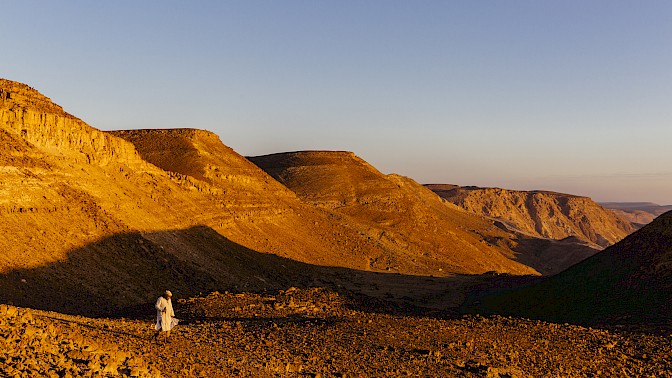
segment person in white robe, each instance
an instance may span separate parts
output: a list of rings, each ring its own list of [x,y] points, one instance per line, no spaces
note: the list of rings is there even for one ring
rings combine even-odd
[[[178,323],[174,313],[171,300],[172,294],[168,289],[164,294],[157,299],[155,306],[157,313],[157,321],[155,327],[156,332],[154,337],[156,340],[161,332],[165,332],[165,337],[168,338],[170,334],[170,330]]]

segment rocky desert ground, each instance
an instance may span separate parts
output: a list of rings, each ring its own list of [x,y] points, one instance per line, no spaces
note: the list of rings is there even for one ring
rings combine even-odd
[[[169,339],[153,340],[151,315],[141,319],[90,318],[4,306],[0,307],[0,331],[4,337],[0,360],[0,370],[7,376],[113,376],[214,377],[237,376],[262,377],[362,377],[385,376],[480,377],[672,377],[672,337],[671,330],[602,329],[498,316],[459,315],[447,312],[428,315],[410,308],[405,309],[380,301],[350,298],[326,290],[289,288],[283,291],[262,294],[248,293],[213,293],[205,297],[179,300],[175,309],[184,322],[175,328]]]

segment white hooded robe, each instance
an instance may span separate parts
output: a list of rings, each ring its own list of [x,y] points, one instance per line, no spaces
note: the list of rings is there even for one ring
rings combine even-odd
[[[155,306],[155,308],[157,311],[157,322],[155,326],[155,331],[170,331],[174,325],[172,320],[175,315],[173,310],[172,303],[170,299],[166,299],[162,296],[157,299]],[[164,308],[167,311],[163,312]]]

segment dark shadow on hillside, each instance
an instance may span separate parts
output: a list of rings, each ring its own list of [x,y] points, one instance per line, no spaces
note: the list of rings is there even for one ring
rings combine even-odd
[[[492,281],[481,287],[474,287],[461,309],[467,312],[509,315],[562,323],[568,323],[614,329],[626,329],[631,331],[668,334],[672,327],[672,222],[672,212],[660,216],[645,227],[630,235],[618,243],[554,276],[540,278],[512,285],[502,285]]]
[[[211,292],[250,293],[272,296],[293,287],[301,289],[320,288],[336,293],[345,300],[345,311],[355,310],[372,313],[449,318],[459,317],[464,313],[497,314],[530,317],[548,321],[561,321],[553,316],[533,316],[524,311],[507,311],[485,304],[484,299],[521,288],[534,286],[554,277],[513,276],[501,274],[463,275],[447,277],[431,277],[364,271],[338,267],[317,266],[249,249],[230,240],[208,227],[199,226],[186,229],[144,233],[127,233],[111,236],[70,252],[67,260],[38,268],[15,270],[0,276],[0,303],[90,317],[124,317],[152,321],[155,315],[153,308],[154,301],[168,287],[177,299],[204,296]],[[200,319],[196,316],[189,316],[178,299],[175,303],[176,310],[187,321],[216,321],[239,322],[249,326],[334,321],[328,317],[339,314],[328,311],[316,317],[293,314],[276,316],[262,313],[244,315],[238,312],[221,313],[226,315]],[[570,323],[607,327],[618,323],[607,324],[571,319]],[[648,325],[637,321],[636,327]],[[659,331],[659,325],[648,322]]]
[[[672,334],[672,316],[667,303],[669,296],[663,290],[652,293],[633,292],[613,293],[597,293],[594,287],[588,285],[579,288],[581,299],[577,298],[576,289],[566,285],[559,291],[553,287],[555,280],[553,276],[509,276],[486,281],[471,287],[463,303],[457,311],[464,314],[511,316],[560,324],[571,324],[608,330],[614,332],[629,332],[667,336]],[[594,276],[601,276],[605,275],[597,272]]]
[[[524,232],[505,222],[497,220],[493,224],[502,230],[516,236],[512,238],[496,237],[485,235],[481,236],[490,243],[511,250],[516,254],[513,260],[532,268],[544,276],[548,276],[557,274],[601,251],[594,248],[588,243],[576,237],[569,237],[559,240],[534,236]]]
[[[283,290],[290,287],[307,288],[319,287],[334,291],[348,298],[348,304],[352,309],[373,312],[414,314],[438,317],[449,317],[457,314],[453,309],[459,306],[471,287],[493,279],[492,275],[472,276],[432,277],[370,272],[337,267],[317,266],[249,249],[222,236],[209,227],[199,226],[187,229],[144,233],[135,232],[114,235],[69,252],[67,260],[38,268],[15,270],[0,276],[0,303],[77,315],[150,319],[154,316],[153,302],[168,287],[178,299],[205,295],[213,291],[250,292],[262,293]]]

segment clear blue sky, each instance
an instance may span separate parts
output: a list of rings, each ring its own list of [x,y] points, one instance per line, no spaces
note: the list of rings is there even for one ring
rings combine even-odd
[[[672,1],[471,1],[252,1],[9,1],[2,2],[0,77],[28,83],[94,127],[105,129],[194,127],[215,131],[225,143],[245,156],[306,149],[352,150],[385,173],[401,173],[423,183],[449,183],[522,189],[545,189],[590,196],[600,201],[650,201],[672,205]]]

